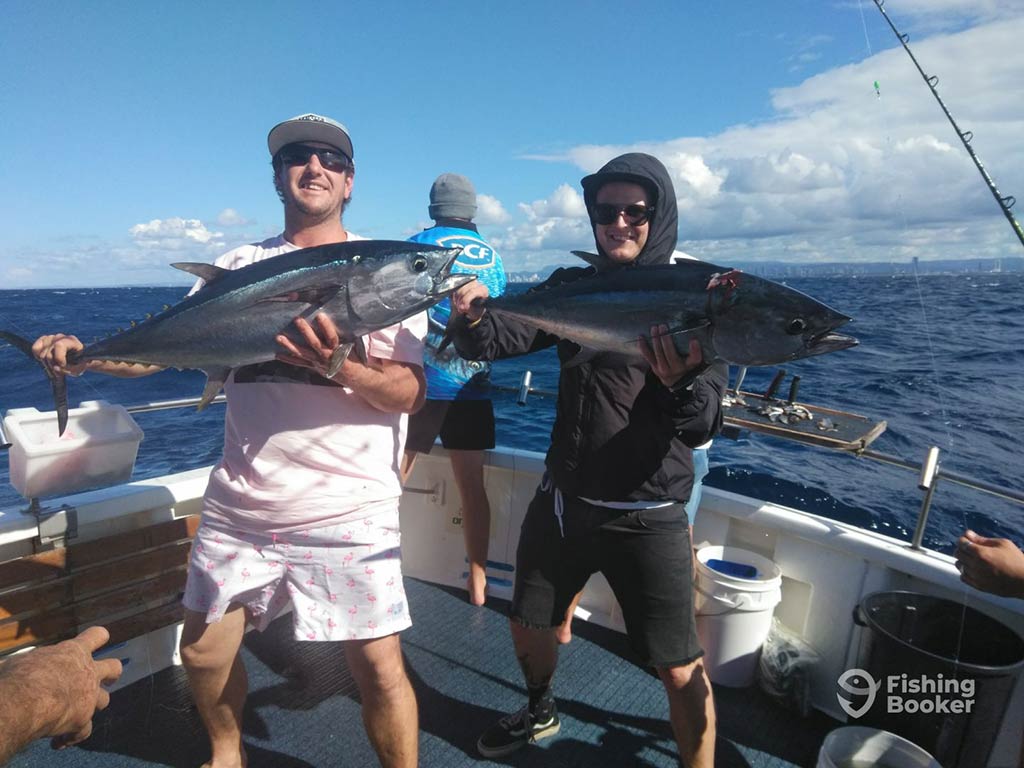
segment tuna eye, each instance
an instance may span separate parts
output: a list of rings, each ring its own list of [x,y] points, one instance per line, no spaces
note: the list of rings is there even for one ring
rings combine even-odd
[[[423,272],[427,267],[427,260],[422,257],[416,257],[412,263],[413,270],[416,272]]]
[[[792,319],[787,326],[786,331],[789,335],[795,335],[803,333],[807,328],[807,324],[804,319],[800,318]]]

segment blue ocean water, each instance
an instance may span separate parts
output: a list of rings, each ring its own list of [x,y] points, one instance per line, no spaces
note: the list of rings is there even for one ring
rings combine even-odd
[[[940,449],[942,468],[990,483],[1024,491],[1019,453],[1024,429],[1024,388],[1017,379],[1024,371],[1024,316],[1020,311],[1024,274],[935,275],[931,276],[802,278],[786,282],[855,318],[848,331],[862,341],[858,348],[786,365],[787,374],[801,376],[799,400],[857,413],[889,423],[886,431],[870,448],[919,464],[932,444]],[[709,485],[780,503],[909,540],[922,502],[916,473],[878,462],[746,432],[737,440],[717,438],[712,449]],[[32,339],[45,332],[73,332],[85,341],[105,335],[183,298],[182,287],[0,291],[0,326]],[[145,435],[136,464],[136,480],[213,463],[220,454],[224,409],[213,405],[202,414],[190,409],[136,415]],[[1024,539],[1024,508],[944,481],[936,492],[925,543],[946,552],[966,525],[985,535]],[[169,371],[133,381],[90,374],[70,381],[70,402],[100,399],[126,404],[199,395],[204,375],[191,371]],[[495,393],[499,445],[545,451],[553,417],[553,400],[532,395],[525,407],[517,406],[514,393]],[[0,411],[22,406],[53,409],[49,387],[40,369],[11,347],[0,346]],[[553,350],[495,364],[493,378],[496,385],[517,390],[524,369],[533,371],[533,387],[555,390],[558,372]],[[21,501],[8,483],[6,452],[0,452],[0,508]],[[747,391],[763,391],[776,370],[751,368],[743,385]]]

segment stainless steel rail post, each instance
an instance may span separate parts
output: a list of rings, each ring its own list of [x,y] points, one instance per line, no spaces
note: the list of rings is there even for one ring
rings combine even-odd
[[[524,406],[531,389],[532,371],[526,370],[522,376],[517,394],[517,405]]]
[[[938,467],[939,449],[932,445],[921,467],[921,472],[918,485],[925,493],[911,545],[912,549],[921,549],[924,532],[926,527],[933,495],[938,482]]]

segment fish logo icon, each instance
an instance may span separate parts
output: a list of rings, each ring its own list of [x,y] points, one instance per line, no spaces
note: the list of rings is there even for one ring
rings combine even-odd
[[[851,718],[858,718],[862,716],[870,709],[874,702],[881,683],[877,681],[866,671],[858,668],[854,668],[846,671],[838,678],[837,683],[842,690],[854,696],[866,696],[864,703],[858,707],[837,692],[837,699],[842,708]]]

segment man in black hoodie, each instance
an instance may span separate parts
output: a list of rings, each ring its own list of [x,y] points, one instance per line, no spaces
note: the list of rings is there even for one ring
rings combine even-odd
[[[473,300],[487,295],[484,287],[472,282],[453,296],[452,306],[462,316],[454,329],[455,346],[464,358],[490,360],[519,355],[556,345],[562,365],[555,422],[543,481],[528,509],[520,534],[510,628],[529,694],[528,706],[496,723],[479,738],[478,750],[493,759],[557,732],[560,726],[551,687],[558,656],[557,629],[571,600],[594,572],[602,571],[617,596],[633,649],[658,672],[668,694],[671,724],[684,765],[712,767],[716,729],[713,701],[694,624],[691,549],[685,509],[693,481],[691,448],[707,441],[721,428],[721,398],[727,382],[727,366],[705,364],[695,340],[684,357],[676,349],[666,326],[652,327],[649,339],[638,339],[644,361],[606,352],[579,363],[577,345],[522,323],[486,312]],[[677,241],[677,211],[673,184],[664,166],[653,156],[632,152],[614,159],[581,182],[599,253],[591,267],[560,269],[534,291],[603,271],[670,262]]]

